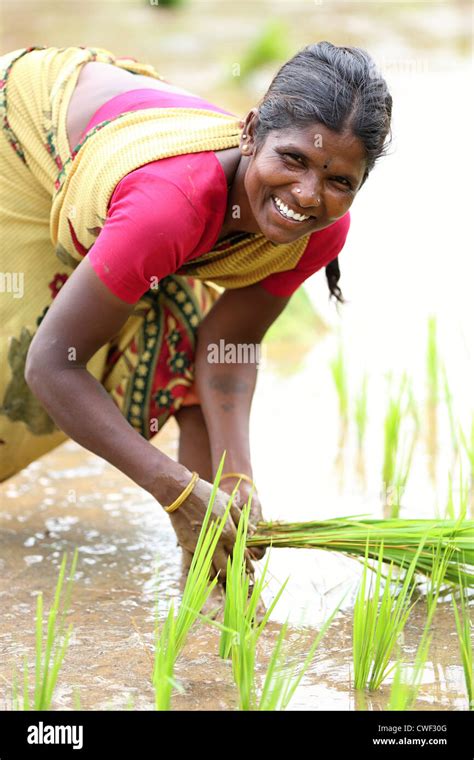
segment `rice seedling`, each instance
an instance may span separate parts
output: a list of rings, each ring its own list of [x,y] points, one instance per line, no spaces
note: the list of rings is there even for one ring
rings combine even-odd
[[[63,605],[60,611],[62,591],[66,569],[67,553],[64,553],[61,564],[53,602],[47,618],[46,642],[44,640],[43,595],[40,591],[37,597],[35,646],[36,652],[34,674],[34,695],[31,701],[29,691],[29,671],[28,660],[25,654],[23,665],[23,689],[21,707],[19,697],[19,688],[16,671],[13,676],[13,704],[15,710],[50,710],[53,694],[69,643],[72,630],[71,624],[65,632],[65,622],[69,607],[73,581],[78,557],[77,547],[74,552]]]
[[[453,545],[443,546],[441,541],[436,545],[430,547],[433,556],[432,563],[432,572],[429,579],[426,590],[427,619],[426,624],[427,629],[431,628],[432,621],[438,604],[439,598],[442,594],[443,586],[447,585],[447,577],[448,568],[456,562],[455,549]],[[448,590],[451,590],[452,586],[448,585]]]
[[[326,620],[311,645],[302,664],[298,656],[289,657],[288,651],[284,652],[283,650],[288,624],[284,624],[281,629],[270,659],[260,696],[256,708],[260,711],[268,711],[285,710],[290,703],[303,677],[309,668],[318,647],[339,609],[346,595],[344,596]],[[289,649],[287,641],[287,650]]]
[[[437,343],[437,326],[435,317],[430,317],[428,321],[428,334],[426,358],[427,378],[427,390],[426,413],[427,426],[426,431],[426,442],[429,459],[429,470],[432,480],[436,481],[436,464],[438,444],[437,440],[438,436],[437,408],[439,397],[439,355]]]
[[[183,690],[178,681],[173,677],[174,671],[175,663],[179,653],[176,640],[176,621],[174,611],[174,604],[171,602],[167,616],[159,632],[158,623],[155,630],[155,653],[153,674],[152,678],[155,694],[155,706],[156,710],[166,711],[170,709],[172,689]]]
[[[466,518],[469,496],[469,487],[468,483],[463,481],[462,468],[462,463],[460,460],[459,467],[460,471],[459,478],[459,517]],[[454,500],[453,481],[452,473],[448,473],[448,496],[446,504],[444,517],[447,519],[452,520],[456,519],[456,508]]]
[[[282,627],[270,660],[260,699],[257,698],[255,676],[256,646],[273,610],[280,599],[288,579],[283,583],[261,621],[257,624],[256,615],[258,602],[266,585],[269,557],[268,556],[261,575],[255,582],[250,593],[249,578],[246,572],[245,552],[251,501],[251,495],[248,502],[243,508],[232,556],[228,561],[224,623],[221,627],[221,635],[219,653],[223,659],[231,656],[233,675],[239,691],[239,706],[241,710],[270,710],[285,709],[292,697],[304,673],[311,661],[317,647],[339,607],[334,611],[313,643],[299,673],[296,666],[289,668],[283,667],[282,648],[287,629],[287,623]]]
[[[466,435],[463,430],[461,426],[459,428],[460,436],[463,447],[467,456],[470,468],[470,472],[471,484],[474,484],[474,413],[471,422],[470,432]]]
[[[469,598],[467,594],[467,589],[461,573],[459,575],[460,609],[459,609],[453,594],[452,600],[461,657],[466,685],[469,709],[474,711],[474,688],[473,665],[474,659],[473,644],[471,636],[473,625],[469,609]]]
[[[367,388],[368,380],[367,375],[365,375],[362,382],[358,395],[356,397],[354,407],[354,415],[357,431],[357,441],[358,449],[362,450],[364,441],[367,424]]]
[[[341,342],[336,356],[330,361],[330,367],[338,399],[341,424],[341,436],[343,436],[348,424],[349,406],[349,401],[347,377],[345,363],[343,348]]]
[[[405,491],[411,468],[415,449],[418,438],[418,431],[414,430],[409,437],[407,434],[404,439],[403,444],[397,457],[394,479],[394,484],[390,506],[391,507],[390,518],[394,519],[399,518],[401,506],[401,498]]]
[[[416,700],[421,683],[432,640],[432,624],[434,616],[443,587],[446,582],[446,572],[451,556],[454,551],[453,547],[444,548],[440,542],[436,547],[431,547],[433,555],[433,571],[428,585],[426,594],[427,616],[413,666],[410,672],[402,659],[398,660],[395,667],[389,702],[387,708],[389,710],[411,710]]]
[[[436,317],[432,316],[428,320],[428,334],[426,359],[427,377],[428,403],[432,405],[436,405],[438,401],[439,387],[439,355],[437,343],[437,330]]]
[[[338,551],[357,558],[364,557],[367,545],[369,558],[377,559],[382,542],[386,561],[402,567],[416,555],[416,571],[429,577],[433,571],[433,556],[431,548],[441,542],[444,549],[453,545],[454,551],[446,571],[446,580],[457,584],[459,565],[464,581],[468,586],[474,586],[474,521],[464,520],[462,514],[458,520],[405,520],[401,519],[389,520],[366,518],[360,521],[354,517],[344,517],[321,521],[297,523],[265,522],[258,523],[256,532],[247,539],[247,546],[267,546],[293,548],[317,548],[329,551]],[[418,551],[422,540],[424,544],[423,552]]]
[[[400,414],[399,429],[394,437],[392,453],[393,457],[393,483],[387,487],[385,482],[385,505],[390,507],[390,518],[398,518],[400,514],[401,500],[406,488],[412,465],[415,450],[419,435],[420,422],[417,408],[411,386],[407,384],[406,378],[403,378],[400,392],[400,399],[406,390],[406,403]],[[408,424],[410,429],[404,429],[402,438],[402,427],[406,428]],[[390,436],[385,440],[390,440]]]
[[[256,617],[258,603],[267,584],[265,583],[268,569],[269,557],[268,555],[262,572],[250,591],[250,579],[246,570],[245,552],[251,501],[251,496],[242,511],[232,555],[228,560],[226,583],[226,595],[224,613],[224,622],[221,634],[219,652],[220,656],[226,660],[231,655],[233,675],[239,690],[239,705],[242,710],[255,709],[255,655],[257,642],[267,623],[271,613],[275,607],[288,581],[283,583],[273,601],[266,611],[262,619],[258,624]]]
[[[448,414],[449,425],[451,436],[451,441],[454,458],[456,459],[459,453],[459,439],[456,427],[455,418],[453,407],[453,398],[449,384],[446,368],[443,363],[441,370],[443,378],[444,398]]]
[[[224,629],[221,635],[219,653],[222,658],[227,659],[231,653],[232,645],[238,635],[253,630],[255,631],[255,644],[263,630],[285,587],[288,579],[282,585],[260,623],[257,625],[257,608],[264,589],[269,584],[265,583],[268,570],[269,554],[260,576],[255,580],[250,592],[250,578],[246,571],[245,552],[251,501],[251,496],[242,510],[242,515],[237,528],[237,533],[232,555],[228,560],[226,583],[226,594],[224,612]]]
[[[183,647],[188,634],[219,578],[210,579],[213,555],[228,517],[237,486],[231,494],[224,515],[216,520],[210,521],[213,507],[225,459],[226,452],[224,452],[217,471],[208,505],[191,563],[178,612],[175,617],[174,604],[170,605],[166,618],[160,630],[157,621],[155,629],[155,653],[152,680],[155,692],[155,705],[157,710],[169,710],[172,690],[181,688],[173,675],[176,661]]]
[[[367,390],[368,380],[367,375],[364,375],[359,391],[355,399],[354,406],[354,417],[357,433],[357,444],[355,468],[358,476],[364,486],[366,483],[366,472],[363,449],[365,436],[367,425]]]
[[[410,674],[408,674],[406,664],[402,659],[397,660],[394,670],[394,675],[388,703],[385,709],[389,711],[405,711],[412,710],[417,697],[422,680],[431,643],[431,636],[423,635],[417,650],[414,664]]]
[[[345,594],[323,625],[311,646],[302,664],[299,656],[290,658],[287,651],[283,652],[285,644],[288,651],[289,646],[285,639],[288,627],[288,621],[281,627],[279,635],[272,652],[261,689],[257,689],[255,677],[256,641],[261,633],[254,627],[249,629],[246,636],[241,637],[239,631],[232,630],[215,620],[200,614],[200,618],[221,630],[221,632],[231,634],[231,646],[233,657],[233,669],[234,679],[239,690],[239,709],[244,710],[256,710],[265,711],[286,709],[303,677],[312,661],[316,650],[345,598]],[[292,642],[291,649],[295,648]]]
[[[366,544],[365,561],[361,582],[354,609],[353,630],[353,656],[355,689],[362,689],[368,687],[370,691],[378,689],[382,682],[393,669],[390,665],[390,658],[404,628],[413,604],[411,600],[414,588],[412,581],[416,569],[417,557],[423,551],[423,540],[404,575],[403,582],[398,578],[393,580],[393,561],[390,565],[382,593],[382,566],[384,559],[384,545],[380,547],[377,566],[367,587],[369,548],[369,543]]]
[[[444,517],[451,520],[455,518],[455,510],[453,492],[452,474],[449,472],[448,479],[448,498],[446,504]]]
[[[382,475],[383,485],[386,494],[393,485],[395,477],[397,455],[399,447],[400,428],[402,420],[405,414],[405,410],[402,404],[407,384],[407,376],[404,374],[401,380],[398,394],[394,397],[390,397],[384,421],[384,455]]]
[[[283,651],[288,624],[282,626],[270,659],[260,696],[258,698],[255,675],[256,649],[257,643],[288,581],[283,583],[261,621],[257,624],[256,615],[257,604],[263,591],[268,568],[269,556],[260,577],[255,583],[250,594],[248,573],[245,564],[245,550],[251,501],[249,496],[249,500],[243,509],[232,556],[228,561],[226,588],[226,600],[223,625],[214,622],[221,630],[219,655],[223,658],[231,656],[233,676],[239,692],[239,709],[244,710],[282,710],[286,709],[311,661],[318,646],[339,608],[342,600],[327,620],[313,642],[303,663],[296,659],[289,665]]]

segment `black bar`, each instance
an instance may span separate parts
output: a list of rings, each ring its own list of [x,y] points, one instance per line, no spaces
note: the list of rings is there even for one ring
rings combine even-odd
[[[42,758],[103,758],[114,757],[139,759],[151,757],[205,754],[223,759],[236,752],[269,757],[268,753],[274,748],[277,757],[288,750],[300,756],[336,759],[343,753],[352,758],[356,752],[364,757],[451,758],[455,760],[474,760],[474,721],[472,712],[437,711],[413,712],[354,712],[296,711],[259,713],[194,711],[182,712],[105,711],[19,712],[0,713],[0,760],[21,760],[24,756]],[[49,743],[52,738],[59,743]]]

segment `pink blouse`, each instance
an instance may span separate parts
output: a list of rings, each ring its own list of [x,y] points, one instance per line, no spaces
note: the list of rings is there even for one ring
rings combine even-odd
[[[216,244],[224,220],[227,204],[227,183],[224,171],[214,152],[205,151],[166,158],[148,163],[126,175],[117,185],[110,199],[106,221],[97,240],[88,253],[88,258],[98,276],[115,295],[130,304],[136,303],[149,288],[151,283],[177,272],[183,264],[212,250]],[[310,276],[336,258],[344,245],[350,223],[349,212],[325,229],[312,233],[302,257],[294,269],[268,276],[258,283],[273,295],[289,296]],[[113,98],[96,111],[81,137],[97,124],[126,112],[146,108],[193,107],[229,113],[199,98],[147,88],[128,92]],[[223,240],[222,251],[227,246]]]

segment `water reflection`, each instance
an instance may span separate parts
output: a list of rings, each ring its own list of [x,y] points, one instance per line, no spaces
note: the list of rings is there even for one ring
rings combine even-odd
[[[132,694],[134,709],[153,709],[153,694],[149,684],[156,597],[158,593],[160,615],[165,613],[170,599],[180,597],[183,579],[176,541],[166,516],[146,493],[129,486],[125,500],[117,499],[124,477],[107,465],[98,477],[83,478],[81,463],[85,454],[78,446],[67,444],[44,458],[35,474],[60,469],[67,458],[71,472],[76,461],[81,475],[74,483],[82,498],[65,513],[60,505],[72,479],[58,480],[57,503],[49,506],[46,516],[34,508],[41,501],[44,487],[32,480],[20,498],[10,500],[10,519],[2,523],[1,544],[2,654],[0,675],[11,683],[11,670],[24,650],[33,656],[36,595],[40,589],[46,596],[45,605],[51,601],[62,552],[79,546],[79,563],[75,579],[70,619],[74,627],[74,636],[54,704],[57,709],[72,709],[74,689],[79,691],[83,709],[126,709]],[[289,572],[292,579],[259,646],[258,667],[262,678],[280,625],[290,613],[292,645],[305,651],[310,644],[302,625],[319,626],[349,589],[342,611],[319,649],[290,709],[384,709],[389,695],[389,682],[377,693],[361,696],[352,689],[352,607],[360,566],[348,558],[318,551],[274,550],[270,563],[271,579],[267,603]],[[218,658],[218,633],[208,627],[198,626],[178,662],[177,675],[185,689],[173,699],[176,709],[228,709],[237,704],[229,665]],[[431,661],[427,668],[416,709],[465,709],[464,689],[450,605],[441,605],[437,614]],[[420,608],[410,620],[403,649],[408,660],[415,650],[424,610]],[[115,519],[101,506],[111,493],[120,519]],[[172,425],[162,432],[161,446],[166,450],[167,440],[177,434]],[[30,480],[28,472],[15,478],[19,485]],[[41,554],[27,552],[32,546],[41,547]]]

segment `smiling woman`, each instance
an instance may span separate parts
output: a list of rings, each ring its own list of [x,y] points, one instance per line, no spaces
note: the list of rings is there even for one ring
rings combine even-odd
[[[245,500],[253,484],[249,439],[249,416],[256,379],[256,363],[209,363],[207,347],[211,344],[257,344],[303,281],[325,267],[331,294],[340,300],[338,256],[348,234],[350,206],[384,147],[390,127],[391,97],[366,52],[322,42],[303,49],[280,69],[259,105],[241,119],[191,93],[166,83],[153,67],[97,48],[28,48],[0,57],[0,220],[2,236],[2,271],[24,274],[24,297],[1,299],[0,382],[1,481],[70,436],[123,471],[164,505],[177,500],[180,506],[170,517],[181,545],[192,552],[224,448],[227,452],[225,478],[215,500],[215,512],[221,514],[238,477],[243,476],[239,498]],[[179,462],[175,462],[147,442],[174,414],[180,426]],[[236,528],[230,521],[218,547],[214,567],[224,575]],[[258,497],[254,492],[252,522],[262,516]],[[192,492],[180,501],[181,494],[192,478]]]
[[[252,209],[257,219],[259,203],[268,220],[267,226],[262,218],[266,236],[278,243],[327,227],[345,215],[376,162],[388,150],[392,105],[392,99],[385,81],[378,72],[371,57],[363,50],[357,48],[337,47],[327,41],[305,47],[280,69],[258,107],[253,109],[247,117],[244,131],[249,137],[246,153],[255,152],[252,170],[247,171],[245,185],[248,197],[256,199]],[[342,301],[338,281],[340,276],[337,257],[326,266],[329,288],[335,297]],[[290,220],[284,229],[281,222],[282,217]]]

